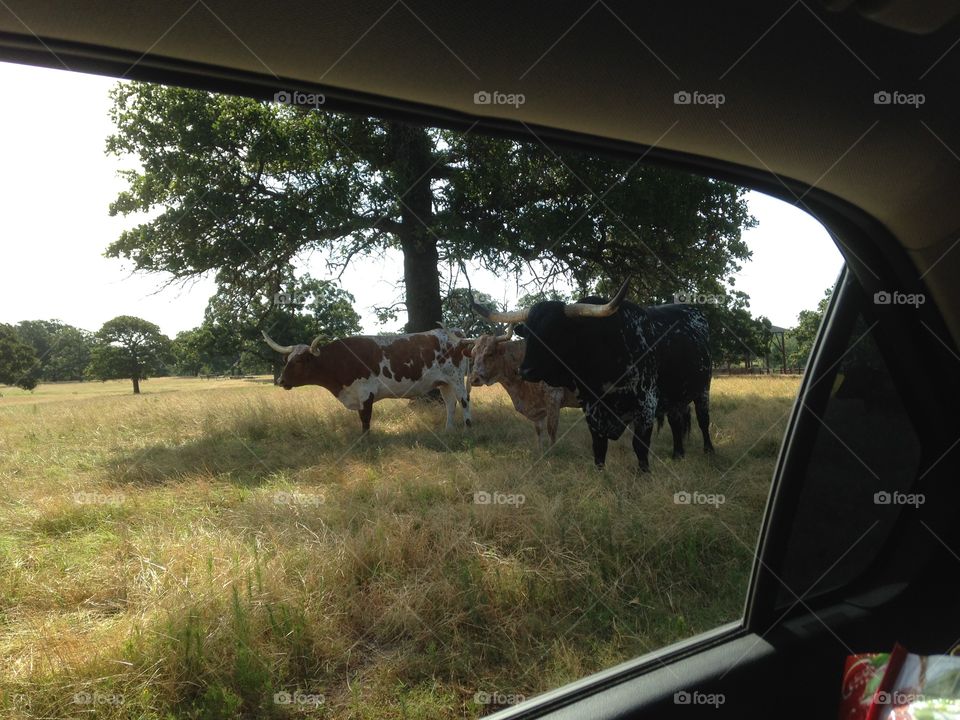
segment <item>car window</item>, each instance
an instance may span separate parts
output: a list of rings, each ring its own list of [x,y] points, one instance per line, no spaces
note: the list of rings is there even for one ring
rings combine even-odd
[[[830,385],[829,399],[823,413],[814,413],[804,405],[799,412],[816,418],[816,436],[801,483],[802,491],[793,521],[778,594],[779,605],[794,606],[800,598],[809,599],[852,581],[877,557],[901,513],[917,509],[926,501],[924,495],[913,490],[921,458],[921,447],[917,433],[903,403],[875,337],[880,325],[870,312],[858,286],[852,281],[848,297],[856,317],[838,360],[829,359],[823,374],[814,379]],[[899,573],[902,579],[909,570],[904,566]]]
[[[842,258],[821,225],[797,208],[743,186],[641,161],[551,146],[533,132],[511,139],[325,112],[323,96],[277,87],[273,102],[44,70],[0,66],[7,92],[25,100],[1,119],[0,236],[22,239],[4,248],[10,269],[0,290],[0,704],[14,716],[185,717],[283,716],[297,710],[328,717],[476,717],[742,618],[761,523],[782,440]],[[873,449],[879,434],[909,433],[867,336],[848,355],[828,416],[818,455],[819,479],[797,518],[798,534],[817,534],[825,523],[854,540],[868,519],[818,514],[818,497],[840,493],[852,504],[899,483],[872,466],[878,456],[888,469],[909,464],[910,443]],[[834,561],[825,547],[789,578],[802,588]],[[63,98],[71,113],[49,113],[48,97]],[[44,265],[42,288],[26,269]]]

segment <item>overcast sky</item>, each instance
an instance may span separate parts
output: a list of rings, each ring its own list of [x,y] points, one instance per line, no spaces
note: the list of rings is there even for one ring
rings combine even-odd
[[[104,155],[104,140],[111,131],[107,93],[114,79],[0,63],[0,84],[8,100],[0,110],[0,265],[0,322],[13,323],[26,319],[55,319],[93,331],[115,315],[132,314],[151,320],[170,336],[201,323],[207,300],[215,289],[212,279],[200,280],[186,287],[164,288],[163,277],[132,274],[122,261],[103,258],[104,248],[135,220],[108,216],[107,206],[125,186],[116,173],[122,162]],[[800,310],[813,308],[837,276],[843,261],[823,227],[805,212],[754,191],[747,200],[759,226],[744,235],[754,255],[736,279],[736,288],[750,294],[752,313],[769,317],[774,324],[790,328]],[[366,332],[382,331],[370,308],[396,300],[401,270],[398,253],[357,262],[343,275],[343,286],[354,295]],[[516,298],[516,282],[473,269],[470,276],[474,287],[508,303]],[[324,264],[318,258],[308,266],[312,276],[326,278]]]

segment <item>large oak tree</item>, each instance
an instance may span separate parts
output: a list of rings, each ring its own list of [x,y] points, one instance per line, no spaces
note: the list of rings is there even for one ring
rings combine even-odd
[[[302,252],[328,250],[335,270],[357,256],[393,248],[401,251],[408,331],[431,330],[443,316],[440,275],[443,265],[471,259],[499,272],[528,270],[546,274],[545,281],[562,276],[581,290],[606,290],[628,275],[635,277],[635,298],[643,302],[689,290],[712,291],[750,255],[740,233],[752,223],[740,187],[688,174],[551,148],[532,134],[528,142],[517,142],[151,84],[124,83],[113,88],[111,117],[117,131],[106,141],[109,154],[136,159],[140,167],[126,171],[127,189],[110,205],[111,214],[149,213],[149,218],[114,241],[106,254],[131,260],[137,270],[169,272],[178,280],[213,271],[221,285],[253,292],[279,292],[291,265]]]

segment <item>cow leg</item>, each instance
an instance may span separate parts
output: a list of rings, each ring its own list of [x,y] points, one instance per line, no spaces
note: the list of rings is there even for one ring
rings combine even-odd
[[[556,443],[559,420],[559,407],[551,407],[548,411],[548,415],[546,420],[549,439],[549,443],[551,446]]]
[[[372,393],[363,404],[362,408],[359,412],[359,414],[362,426],[362,433],[365,434],[369,432],[370,428],[370,423],[372,415],[372,409],[374,397]]]
[[[533,420],[537,435],[538,445],[538,449],[542,451],[544,450],[544,419]]]
[[[667,416],[673,439],[673,452],[672,456],[674,460],[683,458],[685,453],[683,439],[685,433],[689,426],[689,409],[684,411],[676,410],[671,410]]]
[[[469,386],[464,381],[462,376],[458,376],[452,385],[448,385],[454,398],[454,409],[458,402],[462,405],[464,421],[466,427],[470,427],[472,423],[470,404],[470,393]],[[451,417],[448,429],[452,427],[453,420]],[[441,395],[443,392],[443,386],[441,386]],[[444,395],[445,403],[448,398]]]
[[[455,390],[451,385],[445,383],[439,385],[439,390],[446,406],[446,424],[445,429],[449,431],[454,429],[454,424],[455,412],[458,399]]]
[[[457,385],[456,390],[462,408],[464,421],[466,427],[470,427],[472,424],[470,401],[470,387],[462,382]]]
[[[694,405],[698,424],[703,437],[704,449],[704,453],[714,453],[714,447],[711,441],[709,433],[709,387],[707,387],[699,397],[694,401]]]
[[[604,468],[608,445],[608,439],[605,437],[598,434],[591,429],[592,443],[594,458],[597,469],[601,470]]]
[[[651,441],[653,428],[653,424],[652,420],[645,423],[639,420],[634,422],[632,444],[633,448],[638,460],[639,468],[640,472],[649,472],[649,449]]]

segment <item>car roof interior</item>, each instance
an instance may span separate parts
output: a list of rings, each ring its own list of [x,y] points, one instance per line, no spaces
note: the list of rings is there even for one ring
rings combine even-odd
[[[803,208],[825,223],[848,262],[843,283],[857,283],[868,294],[890,287],[929,294],[920,322],[894,318],[893,342],[915,347],[896,367],[915,413],[928,418],[928,467],[957,438],[957,423],[943,407],[956,396],[956,347],[960,338],[960,251],[953,248],[960,240],[960,97],[953,84],[960,68],[960,0],[845,0],[756,3],[632,3],[615,0],[552,4],[516,2],[449,3],[400,0],[271,4],[209,0],[157,3],[94,0],[81,4],[42,0],[0,5],[0,60],[209,89],[267,99],[283,88],[324,93],[326,108],[509,136],[557,147],[576,147],[681,167],[756,188]],[[806,603],[780,620],[760,596],[770,587],[758,579],[746,610],[756,635],[689,641],[628,674],[616,669],[539,698],[529,707],[505,711],[503,716],[619,717],[681,715],[670,694],[684,683],[726,689],[728,700],[720,714],[733,716],[768,706],[789,717],[834,711],[840,679],[835,656],[909,641],[922,650],[951,646],[960,634],[948,597],[929,594],[955,567],[914,580],[912,593],[893,602],[881,592],[811,620]],[[803,427],[795,420],[781,463],[764,553],[776,545],[776,524],[789,519],[796,498],[785,485],[792,444],[801,444]],[[679,107],[673,97],[679,90],[724,94],[723,106]],[[948,513],[957,498],[947,479],[955,464],[944,461],[928,480],[945,484],[937,512]],[[477,105],[473,96],[481,90],[524,94],[522,105]],[[924,95],[921,105],[877,103],[878,91]],[[923,597],[924,615],[906,617],[905,610]],[[924,552],[957,556],[941,542]],[[819,350],[829,350],[830,320]],[[835,626],[846,626],[838,646]],[[50,112],[63,111],[51,97]]]

